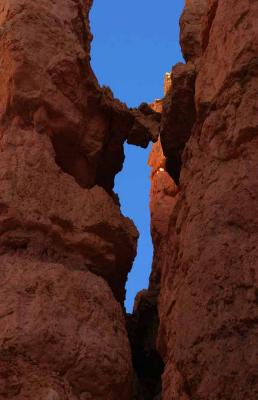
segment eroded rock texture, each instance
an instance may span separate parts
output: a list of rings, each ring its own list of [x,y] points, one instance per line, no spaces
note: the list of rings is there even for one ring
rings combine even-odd
[[[130,356],[121,307],[114,299],[110,289],[103,279],[88,271],[70,270],[62,264],[44,260],[39,261],[24,255],[3,255],[1,259],[1,281],[0,308],[1,312],[0,333],[1,348],[0,359],[0,399],[7,399],[79,399],[116,399],[119,392],[124,400],[129,398],[131,374]]]
[[[138,110],[128,110],[125,105],[114,99],[109,89],[99,87],[89,64],[89,54],[91,37],[88,21],[88,14],[92,2],[83,0],[2,0],[0,7],[0,47],[1,69],[0,94],[0,272],[1,281],[0,304],[0,399],[41,400],[130,400],[132,391],[132,375],[131,354],[126,332],[122,306],[125,290],[125,282],[136,252],[137,231],[132,222],[121,215],[118,202],[112,191],[115,174],[121,169],[124,157],[123,144],[126,140],[143,147],[156,138],[159,123],[157,114],[145,104]]]
[[[2,0],[0,7],[0,190],[0,400],[154,400],[254,400],[258,398],[257,350],[258,346],[258,246],[258,153],[258,4],[256,0],[187,0],[181,23],[181,46],[187,64],[179,64],[165,77],[165,99],[131,110],[114,98],[110,89],[100,87],[90,67],[90,33],[88,16],[92,0]],[[126,139],[129,143],[146,147],[150,140],[155,141],[149,160],[152,184],[150,204],[154,257],[149,289],[137,295],[134,313],[127,321],[133,357],[128,340],[123,309],[126,279],[136,253],[137,231],[132,222],[121,215],[118,200],[112,191],[115,175],[122,167],[124,158],[123,145]]]
[[[153,234],[155,250],[151,288],[154,283],[159,287],[158,306],[160,323],[157,344],[165,364],[162,394],[162,400],[237,400],[258,398],[258,246],[258,72],[258,2],[242,0],[231,1],[217,0],[198,1],[188,0],[181,21],[181,44],[187,64],[176,66],[171,75],[172,85],[165,99],[161,125],[161,141],[164,153],[168,159],[178,157],[181,164],[179,170],[173,171],[173,163],[166,169],[178,185],[178,191],[165,208],[167,180],[165,171],[155,175],[161,187],[154,181],[152,185],[151,202]]]

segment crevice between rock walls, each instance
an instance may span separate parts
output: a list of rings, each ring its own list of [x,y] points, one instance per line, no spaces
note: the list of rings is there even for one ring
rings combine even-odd
[[[257,168],[257,68],[257,1],[238,0],[233,4],[220,0],[188,0],[181,20],[181,47],[187,63],[176,65],[166,77],[165,99],[131,110],[115,98],[109,88],[99,86],[90,65],[90,32],[88,16],[92,1],[74,0],[2,0],[0,7],[0,52],[2,76],[0,83],[0,352],[0,399],[39,400],[220,400],[257,399],[257,389],[257,218]],[[123,307],[126,280],[135,256],[138,233],[132,221],[122,215],[113,188],[115,174],[122,168],[124,158],[123,145],[126,140],[132,144],[146,147],[150,141],[154,142],[149,160],[152,169],[150,198],[151,230],[154,246],[154,256],[149,288],[137,295],[133,315],[126,316]]]
[[[159,354],[164,364],[159,370],[162,377],[155,375],[157,358],[153,359],[153,369],[143,376],[144,366],[137,371],[137,357],[134,361],[140,384],[139,399],[186,400],[256,399],[258,395],[257,352],[258,343],[257,324],[257,265],[258,256],[256,243],[257,239],[257,175],[249,171],[257,170],[257,80],[258,28],[256,22],[258,15],[258,3],[241,0],[233,3],[217,0],[201,1],[189,0],[186,4],[181,20],[181,47],[187,63],[176,65],[166,77],[166,96],[162,101],[152,105],[161,111],[160,139],[153,146],[149,161],[152,171],[152,183],[150,199],[152,237],[154,245],[154,256],[149,289],[138,296],[129,331],[132,343],[141,362]],[[146,316],[149,322],[145,326]]]

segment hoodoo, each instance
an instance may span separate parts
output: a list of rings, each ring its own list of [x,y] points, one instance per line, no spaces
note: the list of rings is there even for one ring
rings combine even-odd
[[[109,88],[100,86],[90,66],[90,44],[92,39],[88,17],[93,0],[1,0],[0,11],[0,251],[0,400],[256,400],[258,396],[258,92],[258,2],[254,0],[187,0],[181,20],[181,45],[185,62],[177,65],[165,76],[165,98],[132,110],[115,98]],[[154,256],[149,288],[137,295],[133,315],[126,316],[123,305],[126,279],[135,258],[138,233],[132,221],[122,215],[117,197],[113,192],[114,177],[123,167],[125,142],[143,147],[154,141],[149,161],[152,186],[150,196],[151,229],[154,246]]]

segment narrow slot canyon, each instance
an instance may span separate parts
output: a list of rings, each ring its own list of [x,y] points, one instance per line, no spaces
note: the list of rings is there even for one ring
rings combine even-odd
[[[0,400],[256,400],[258,396],[258,202],[258,49],[258,1],[234,0],[188,0],[176,3],[147,1],[53,0],[1,0],[0,9],[0,188]]]
[[[146,0],[140,2],[127,0],[120,4],[115,0],[103,4],[102,0],[95,0],[90,12],[90,25],[93,38],[91,45],[91,66],[98,80],[102,85],[110,87],[116,97],[125,103],[129,107],[139,107],[139,104],[147,102],[151,104],[155,98],[162,98],[164,94],[164,76],[166,70],[171,71],[171,65],[183,60],[179,43],[179,18],[183,9],[183,0],[174,5],[168,0],[163,0],[161,5],[158,9],[154,1],[150,3]],[[128,278],[125,307],[128,312],[132,312],[135,297],[139,291],[148,287],[153,255],[153,249],[150,228],[150,182],[151,168],[148,164],[148,160],[152,146],[150,142],[146,149],[124,143],[125,157],[122,170],[116,177],[114,191],[118,194],[122,213],[132,219],[139,233],[136,257]]]

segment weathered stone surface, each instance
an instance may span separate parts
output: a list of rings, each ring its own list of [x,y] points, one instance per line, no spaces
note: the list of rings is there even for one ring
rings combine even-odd
[[[176,185],[166,170],[166,166],[167,160],[163,152],[160,140],[153,144],[149,159],[147,164],[152,168],[151,175],[151,186],[150,201],[151,223],[151,231],[154,247],[159,244],[160,240],[165,236],[168,230],[169,219],[178,190]]]
[[[151,216],[151,234],[153,243],[154,251],[151,276],[150,277],[150,290],[158,291],[160,288],[161,264],[163,257],[161,253],[162,249],[161,242],[165,238],[168,231],[170,220],[170,216],[176,203],[178,188],[176,184],[169,174],[167,169],[168,165],[168,160],[164,154],[160,138],[153,144],[148,161],[148,164],[151,168],[150,212]],[[165,106],[168,101],[168,96],[171,96],[170,89],[166,88],[167,75],[166,73],[164,89],[165,98],[156,101],[150,105],[155,111],[161,113],[161,118],[166,119],[167,115]],[[161,127],[162,125],[162,119],[161,120]]]
[[[186,0],[186,4],[180,21],[180,40],[182,52],[184,57],[187,61],[201,56],[203,48],[203,37],[204,21],[207,14],[207,10],[208,0]]]
[[[10,118],[19,117],[23,125],[33,125],[38,132],[50,136],[55,149],[57,162],[64,171],[74,176],[78,183],[84,187],[91,187],[97,184],[110,191],[113,187],[115,174],[121,170],[124,158],[123,144],[136,124],[138,133],[145,138],[144,146],[153,138],[152,133],[155,122],[152,117],[143,118],[140,111],[131,111],[119,101],[114,99],[109,88],[100,88],[90,66],[89,50],[92,36],[89,29],[88,18],[89,8],[92,2],[67,0],[61,1],[44,0],[39,3],[32,0],[3,0],[1,4],[0,24],[1,34],[0,50],[2,63],[1,67],[5,72],[1,85],[0,118],[7,126]],[[134,143],[141,145],[143,140],[134,135]]]
[[[53,0],[34,1],[30,0],[2,0],[0,7],[0,56],[1,60],[0,109],[0,273],[1,281],[0,304],[0,399],[41,400],[131,400],[133,370],[122,307],[125,291],[125,282],[136,252],[137,231],[132,222],[121,215],[117,199],[112,192],[114,177],[123,164],[123,144],[136,124],[139,136],[134,135],[135,144],[145,145],[151,139],[155,139],[151,132],[158,125],[157,116],[153,111],[143,113],[139,110],[128,110],[125,105],[115,100],[109,88],[100,88],[90,67],[89,53],[91,36],[88,23],[88,15],[91,1]]]
[[[116,400],[118,392],[121,399],[130,399],[131,384],[131,373],[130,352],[125,330],[123,313],[119,304],[114,300],[110,289],[103,279],[89,272],[68,270],[62,264],[38,261],[31,256],[16,254],[0,257],[1,290],[0,295],[0,399],[16,398],[22,400],[38,399],[47,400],[103,399]]]
[[[171,76],[171,89],[164,93],[166,94],[163,103],[163,109],[160,132],[160,139],[166,160],[166,168],[178,186],[179,182],[182,162],[182,154],[186,143],[190,136],[192,128],[195,122],[196,117],[195,102],[195,83],[196,73],[195,66],[189,62],[186,64],[179,63],[172,69]]]
[[[164,233],[154,240],[158,245],[153,267],[159,270],[160,295],[158,300],[160,324],[158,339],[158,347],[165,363],[165,371],[163,375],[163,400],[187,400],[256,399],[258,395],[258,325],[257,295],[258,291],[258,252],[257,248],[258,230],[257,207],[258,189],[258,122],[257,117],[258,89],[258,2],[239,0],[233,2],[224,0],[199,2],[191,0],[186,2],[181,34],[183,50],[187,60],[194,62],[197,74],[194,89],[195,95],[196,121],[190,132],[183,155],[179,191],[169,216],[164,210],[164,219],[168,219]],[[177,134],[170,140],[181,142],[179,123]],[[152,203],[159,199],[152,190]],[[174,100],[180,104],[186,100],[179,97]],[[169,127],[174,133],[173,118]]]
[[[54,161],[54,152],[48,136],[39,134],[34,131],[22,129],[15,125],[3,134],[0,146],[2,154],[0,161],[0,183],[1,187],[0,200],[1,207],[0,220],[0,247],[3,252],[15,251],[20,249],[35,255],[66,262],[66,258],[74,258],[73,264],[76,269],[88,268],[92,271],[104,277],[110,284],[117,299],[122,301],[124,297],[124,287],[128,271],[130,270],[136,251],[137,232],[130,220],[121,216],[119,207],[107,193],[102,188],[95,186],[91,189],[82,189],[71,176],[63,173]],[[71,268],[70,260],[67,262]]]
[[[44,0],[39,3],[29,0],[2,0],[0,12],[0,42],[1,68],[4,72],[0,85],[1,179],[2,228],[3,232],[1,242],[5,247],[20,246],[33,247],[32,243],[39,234],[49,238],[46,251],[61,254],[68,252],[82,256],[82,263],[87,264],[92,271],[103,276],[111,285],[117,299],[123,301],[125,280],[135,255],[137,232],[129,220],[121,217],[119,208],[101,187],[112,194],[115,173],[121,169],[124,157],[123,144],[128,137],[133,144],[147,146],[149,140],[157,140],[159,121],[155,112],[145,107],[132,111],[119,101],[114,99],[109,88],[100,88],[90,66],[90,43],[92,36],[89,29],[88,16],[92,1],[70,0],[60,1]],[[81,190],[81,186],[92,190]]]
[[[159,136],[160,122],[161,117],[159,112],[145,103],[142,103],[138,109],[131,109],[131,113],[134,118],[134,123],[130,129],[128,129],[128,133],[127,142],[130,144],[137,145],[146,148],[151,140],[155,143],[157,141]]]
[[[258,160],[258,116],[258,5],[257,1],[188,0],[181,21],[181,45],[187,64],[177,64],[165,80],[165,98],[130,110],[114,97],[109,87],[100,88],[90,66],[90,33],[88,15],[92,1],[74,0],[2,0],[0,7],[0,53],[2,74],[0,86],[0,400],[133,400],[161,400],[256,400],[258,396],[257,350],[258,346],[258,278],[258,218]],[[123,143],[127,141],[146,148],[150,140],[155,141],[149,161],[151,168],[151,228],[154,245],[154,257],[149,289],[138,295],[133,316],[127,320],[133,354],[134,372],[122,308],[125,282],[136,252],[137,232],[132,222],[121,215],[117,198],[112,192],[115,174],[123,167]],[[157,349],[165,364],[160,395],[160,376],[163,367]]]

